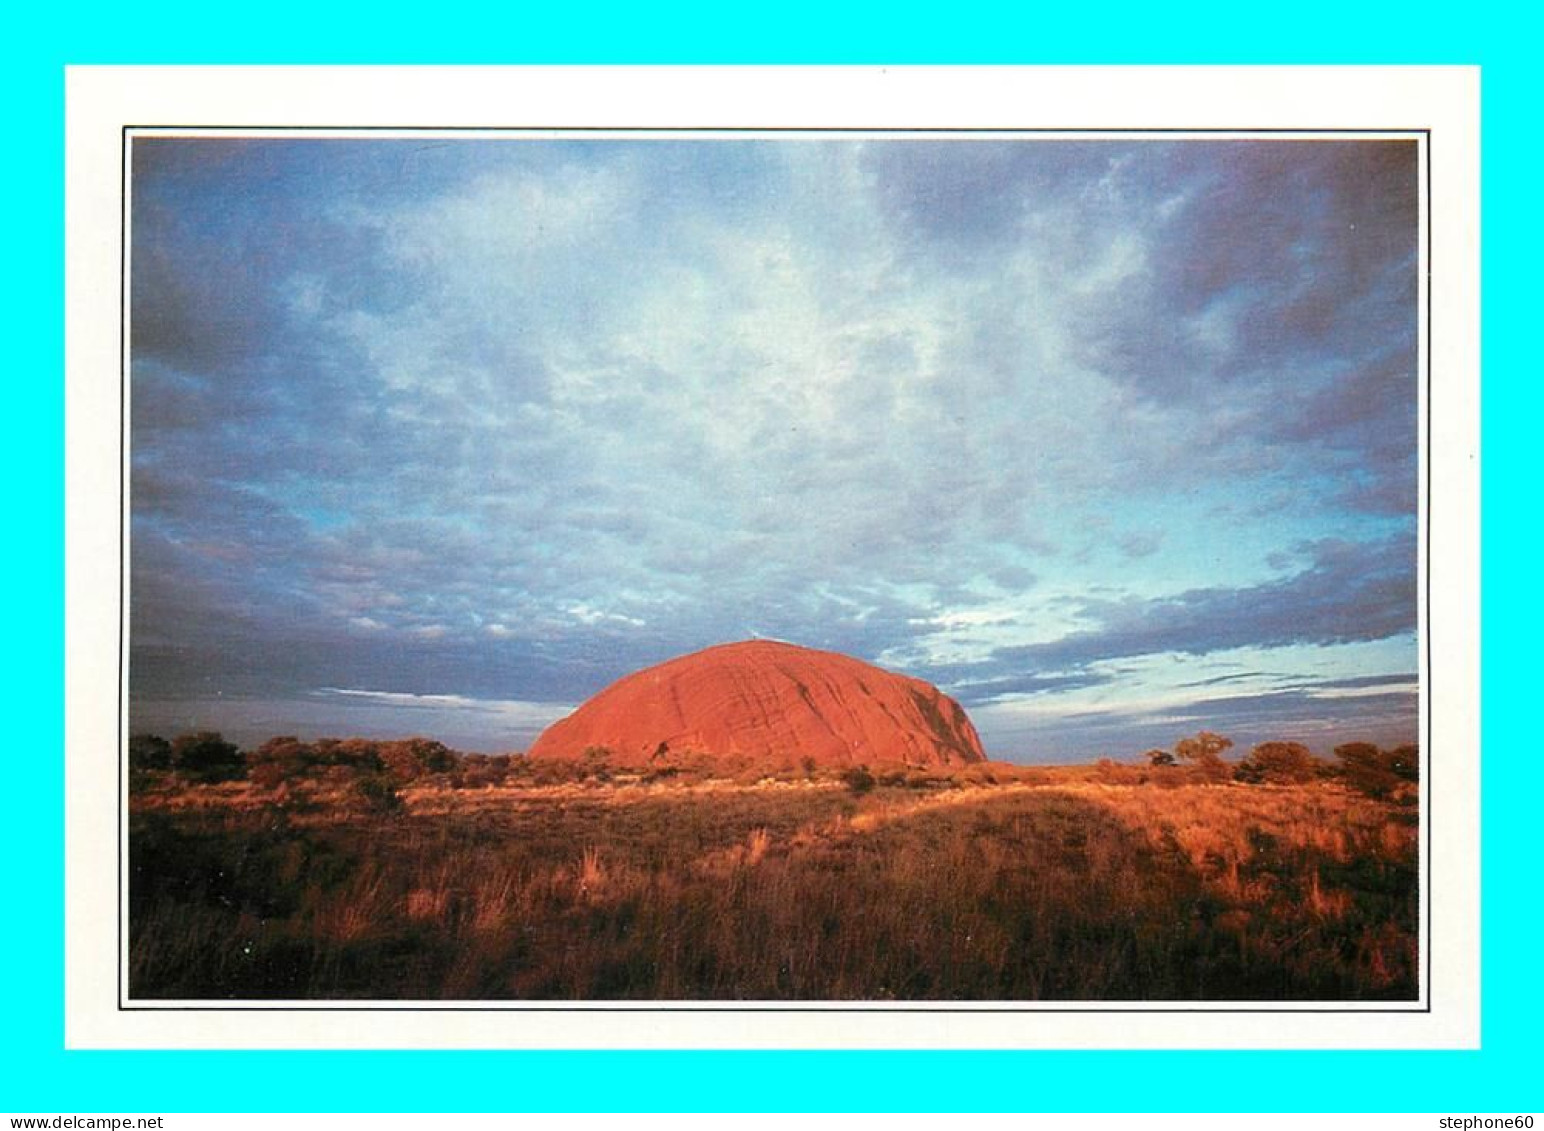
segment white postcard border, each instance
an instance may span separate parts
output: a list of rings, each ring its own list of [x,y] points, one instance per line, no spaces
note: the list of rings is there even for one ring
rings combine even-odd
[[[68,1047],[645,1048],[1347,1048],[1478,1047],[1479,1033],[1479,189],[1477,68],[550,68],[327,68],[71,67],[67,80],[66,623],[66,1031]],[[1424,499],[1436,537],[1421,561],[1423,697],[1423,936],[1422,1001],[1374,1007],[1357,1003],[1007,1003],[970,1005],[799,1003],[508,1004],[380,1003],[360,1009],[314,1003],[158,1003],[156,1008],[122,1008],[119,928],[121,659],[127,629],[120,589],[122,487],[120,394],[125,127],[153,129],[366,130],[501,128],[708,130],[1023,130],[1280,131],[1424,132],[1430,169],[1429,279],[1422,277],[1422,374],[1433,374],[1422,418]]]

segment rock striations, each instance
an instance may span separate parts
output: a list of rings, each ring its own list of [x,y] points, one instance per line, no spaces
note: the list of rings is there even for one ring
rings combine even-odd
[[[899,763],[942,766],[985,761],[978,734],[960,704],[931,685],[842,655],[772,641],[758,640],[708,648],[629,675],[598,693],[569,716],[551,725],[528,751],[531,757],[576,757],[593,748],[604,748],[617,764],[643,765],[685,754],[813,760],[823,766]]]

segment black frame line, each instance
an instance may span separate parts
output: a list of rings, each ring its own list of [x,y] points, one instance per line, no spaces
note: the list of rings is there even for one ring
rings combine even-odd
[[[1426,535],[1425,556],[1426,678],[1420,690],[1424,696],[1427,722],[1421,769],[1424,803],[1417,815],[1424,827],[1426,843],[1424,879],[1426,900],[1425,974],[1426,1012],[1432,1012],[1434,993],[1432,974],[1432,925],[1435,917],[1432,867],[1434,844],[1432,830],[1435,793],[1431,780],[1432,741],[1434,736],[1432,684],[1432,664],[1434,656],[1431,621],[1432,533],[1432,474],[1433,320],[1433,169],[1431,129],[1424,130],[1426,169],[1425,184],[1426,228],[1426,415],[1425,446],[1426,484],[1425,519]]]
[[[119,475],[118,834],[117,1011],[121,1013],[309,1013],[604,1013],[652,1015],[682,1013],[738,1016],[768,1014],[1038,1015],[1042,1014],[1381,1015],[1429,1015],[1433,1012],[1432,933],[1435,916],[1432,868],[1434,792],[1430,780],[1433,738],[1431,597],[1432,525],[1433,260],[1432,127],[1307,128],[977,127],[741,127],[466,126],[189,125],[129,123],[120,128],[119,397],[120,422]],[[1425,144],[1424,198],[1426,237],[1426,415],[1423,452],[1426,472],[1424,586],[1426,677],[1419,690],[1427,709],[1421,769],[1425,803],[1418,814],[1425,831],[1424,1005],[1404,1007],[1255,1006],[1227,1009],[1215,1004],[1137,1008],[1101,1005],[1017,1007],[1001,1005],[873,1006],[832,1002],[823,1007],[727,1002],[714,1007],[667,1003],[633,1006],[579,1003],[558,1005],[515,1002],[456,1002],[438,1006],[335,1002],[319,1005],[265,1005],[230,1002],[193,1005],[126,1004],[124,937],[127,895],[124,868],[127,668],[127,554],[129,546],[129,422],[127,404],[130,357],[128,295],[129,263],[129,165],[133,133],[154,130],[152,136],[221,134],[231,136],[329,134],[312,140],[348,140],[347,134],[407,136],[425,133],[503,134],[510,139],[540,139],[549,134],[746,134],[856,134],[910,136],[949,135],[967,139],[976,134],[1030,140],[1026,135],[1120,134],[1231,136],[1243,140],[1262,135],[1295,135],[1306,142],[1333,135],[1406,135]]]
[[[128,298],[130,213],[129,178],[130,138],[126,128],[122,134],[120,153],[119,325],[120,443],[118,466],[118,535],[119,557],[118,594],[118,635],[117,732],[119,745],[117,763],[117,796],[118,822],[116,831],[117,939],[115,970],[119,1009],[127,998],[125,979],[126,954],[125,921],[127,916],[124,849],[126,837],[125,818],[128,806],[125,778],[127,758],[127,660],[128,634],[126,630],[129,535],[128,515],[130,476],[125,473],[129,452],[128,374],[129,360],[129,323]]]

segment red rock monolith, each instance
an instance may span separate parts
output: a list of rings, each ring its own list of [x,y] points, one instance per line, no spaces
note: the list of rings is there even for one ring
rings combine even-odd
[[[930,684],[842,655],[773,641],[757,640],[712,647],[636,672],[607,687],[542,733],[529,751],[530,757],[579,757],[589,750],[605,750],[608,760],[620,765],[646,765],[682,755],[717,755],[742,759],[813,760],[821,766],[880,764],[952,765],[985,761],[979,737],[962,706]]]

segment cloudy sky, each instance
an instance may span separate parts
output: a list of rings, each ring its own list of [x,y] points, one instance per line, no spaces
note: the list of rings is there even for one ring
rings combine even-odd
[[[925,139],[137,139],[133,143],[131,263],[131,726],[167,733],[212,726],[247,743],[278,733],[427,734],[468,750],[522,750],[543,725],[627,671],[715,643],[764,636],[840,651],[933,681],[965,703],[993,756],[1026,761],[1133,755],[1207,727],[1238,739],[1413,741],[1416,729],[1417,167],[1412,141]]]

